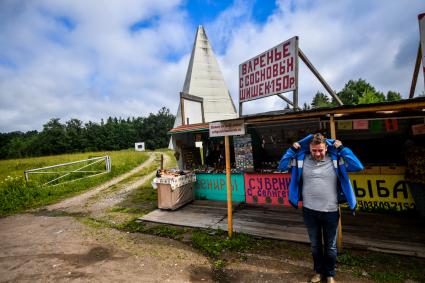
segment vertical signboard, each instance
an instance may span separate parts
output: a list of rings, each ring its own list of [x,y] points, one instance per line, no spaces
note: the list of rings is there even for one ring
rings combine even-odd
[[[424,84],[425,82],[425,13],[422,13],[418,15],[419,24],[420,34],[420,41],[422,53],[422,64],[423,70]]]
[[[286,41],[239,65],[239,102],[243,102],[257,99],[277,94],[295,90],[297,88],[298,48],[298,37],[294,37]]]
[[[236,167],[239,171],[244,172],[253,172],[254,170],[253,154],[252,149],[252,144],[251,135],[247,135],[239,136],[235,136],[233,140],[234,144],[234,150]]]

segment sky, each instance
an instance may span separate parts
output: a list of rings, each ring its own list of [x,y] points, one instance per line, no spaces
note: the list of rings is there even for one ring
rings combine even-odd
[[[384,93],[390,90],[400,92],[404,99],[408,97],[419,41],[418,14],[425,12],[425,0],[301,0],[297,1],[245,0],[224,1],[202,0],[91,0],[0,0],[0,132],[39,130],[52,118],[59,118],[63,124],[72,118],[99,123],[102,118],[147,116],[166,106],[176,115],[179,93],[183,87],[197,26],[203,25],[215,54],[234,102],[238,105],[238,68],[239,64],[294,36],[299,36],[299,46],[332,88],[339,92],[350,79],[364,79]],[[326,92],[304,64],[300,61],[299,82],[299,101],[310,103],[316,91]],[[283,109],[286,105],[281,98],[269,97],[244,104],[244,114]],[[415,96],[424,92],[424,78],[420,74]]]

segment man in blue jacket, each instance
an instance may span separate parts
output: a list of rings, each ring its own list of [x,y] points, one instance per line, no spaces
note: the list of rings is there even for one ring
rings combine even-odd
[[[303,200],[303,217],[310,239],[315,273],[310,282],[319,282],[326,277],[328,283],[334,282],[336,257],[337,253],[336,243],[339,214],[338,207],[339,203],[347,202],[350,209],[354,212],[356,208],[356,198],[347,173],[363,170],[363,165],[349,148],[343,146],[340,140],[326,139],[322,134],[318,133],[313,135],[311,134],[291,146],[283,156],[279,165],[279,170],[284,171],[290,170],[291,178],[289,193],[289,202],[298,209],[298,202]],[[322,244],[322,234],[324,239]]]

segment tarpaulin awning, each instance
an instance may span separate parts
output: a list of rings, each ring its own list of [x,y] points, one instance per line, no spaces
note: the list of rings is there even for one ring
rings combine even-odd
[[[197,124],[181,125],[172,129],[167,133],[171,135],[177,134],[190,132],[194,132],[209,131],[209,124],[207,123],[199,123]]]

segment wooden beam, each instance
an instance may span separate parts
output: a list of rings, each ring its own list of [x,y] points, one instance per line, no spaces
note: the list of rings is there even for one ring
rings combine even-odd
[[[242,106],[243,102],[239,102],[239,117],[242,117]]]
[[[298,113],[289,113],[282,115],[272,116],[266,116],[255,118],[245,117],[245,121],[246,123],[266,121],[272,121],[287,120],[301,118],[310,118],[321,117],[330,114],[352,114],[367,113],[379,111],[393,111],[404,110],[425,109],[425,100],[415,102],[407,101],[403,103],[378,105],[374,106],[370,106],[356,105],[357,106],[352,108],[346,109],[326,109],[317,111]]]
[[[332,89],[327,83],[317,70],[308,59],[301,49],[298,49],[298,52],[299,56],[301,59],[307,66],[312,72],[320,82],[325,88],[332,97],[336,100],[339,105],[343,105],[342,101],[340,99]]]
[[[203,102],[204,99],[201,97],[196,96],[188,94],[189,93],[180,92],[180,100],[183,106],[184,100],[184,99],[201,103],[201,109],[202,123],[205,123],[204,107]],[[182,119],[184,119],[184,115],[182,114]],[[185,125],[185,121],[181,124]],[[183,113],[184,107],[183,108],[182,113]],[[187,124],[189,124],[188,122]]]
[[[332,139],[336,139],[336,130],[334,116],[332,113],[330,116],[330,131],[331,137]]]
[[[290,105],[295,108],[299,110],[303,110],[301,108],[297,106],[295,107],[294,107],[294,103],[287,98],[285,96],[281,94],[277,94],[277,96],[284,100],[286,102]]]
[[[180,93],[180,101],[181,113],[182,121],[182,125],[186,125],[185,121],[184,108],[184,100],[182,96],[182,93]]]
[[[299,79],[298,81],[299,73],[299,61],[298,59],[294,61],[296,65],[295,68],[295,83],[296,87],[293,91],[293,108],[294,110],[299,109],[301,110],[298,105],[298,99],[299,91],[298,93],[299,83]],[[295,50],[295,54],[298,55],[300,50],[299,47],[299,39],[297,35],[296,39]]]
[[[414,71],[412,79],[411,86],[409,94],[409,98],[413,98],[416,86],[418,76],[420,67],[422,54],[421,49],[421,44],[419,43],[415,65]]]
[[[201,105],[202,123],[205,123],[204,106],[203,102],[202,100]]]
[[[203,102],[203,98],[201,97],[196,96],[181,92],[181,94],[180,92],[182,98],[193,101],[197,102],[201,102],[201,103]]]
[[[231,181],[230,160],[230,147],[229,136],[225,136],[225,151],[226,171],[226,176],[227,196],[227,201],[228,221],[228,234],[229,238],[232,238],[233,229],[232,220],[232,188]]]
[[[339,205],[338,206],[339,217],[338,224],[337,242],[337,246],[338,252],[341,252],[343,248],[342,239],[342,218],[341,209]],[[334,115],[332,113],[330,116],[330,131],[331,137],[332,139],[336,139],[336,131]]]

